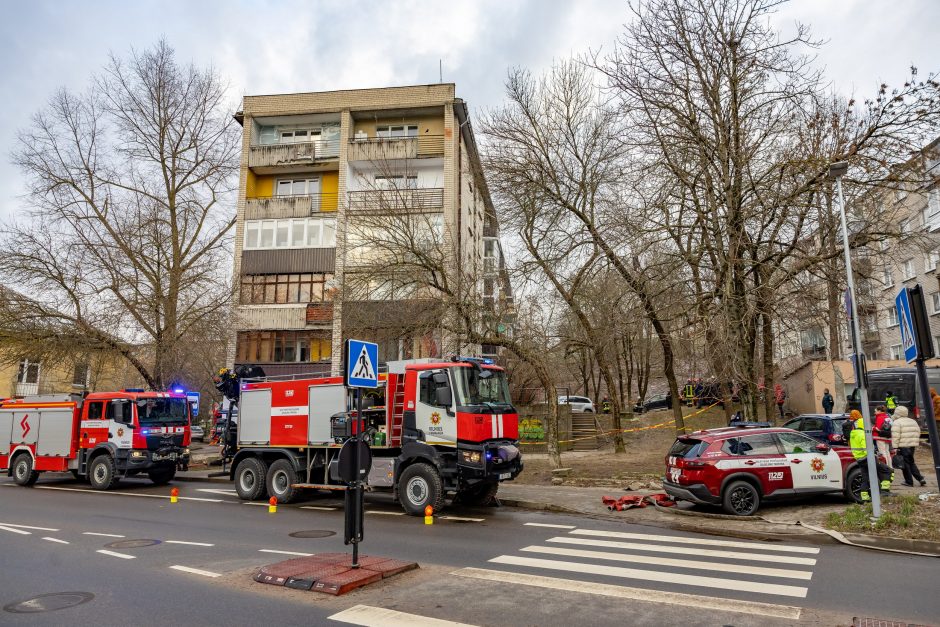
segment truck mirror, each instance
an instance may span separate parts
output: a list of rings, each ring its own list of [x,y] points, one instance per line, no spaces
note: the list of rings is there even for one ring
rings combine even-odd
[[[437,372],[432,375],[433,382],[439,386],[449,385],[449,380],[447,374],[444,372]]]
[[[435,391],[435,399],[438,406],[450,408],[453,400],[451,389],[448,387],[438,387]]]
[[[111,401],[113,411],[114,421],[126,424],[133,424],[132,414],[129,403],[126,399],[116,399]]]

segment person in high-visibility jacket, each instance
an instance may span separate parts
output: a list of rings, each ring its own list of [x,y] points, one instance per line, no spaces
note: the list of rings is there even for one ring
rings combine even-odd
[[[683,395],[685,399],[687,406],[692,406],[694,402],[695,394],[695,387],[692,381],[692,379],[688,379],[684,389]]]
[[[885,402],[885,405],[889,414],[893,416],[894,412],[898,405],[898,399],[891,391],[887,391]]]
[[[855,428],[850,432],[849,446],[861,472],[861,486],[860,497],[863,502],[871,501],[867,451],[863,418],[859,410],[852,410],[850,417],[853,421]],[[875,459],[876,469],[879,479],[881,491],[886,492],[890,490],[893,472]]]

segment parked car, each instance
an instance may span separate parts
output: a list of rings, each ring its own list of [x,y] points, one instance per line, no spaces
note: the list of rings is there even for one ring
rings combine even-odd
[[[580,412],[595,413],[595,408],[593,402],[589,398],[581,396],[558,396],[558,403],[570,405],[573,412]]]
[[[835,446],[847,446],[844,436],[844,425],[849,416],[845,414],[803,414],[784,423],[782,427],[801,432],[819,441]]]
[[[205,433],[204,429],[201,425],[193,424],[190,425],[191,435],[191,439],[195,441],[204,442],[205,440]]]
[[[887,368],[868,371],[868,392],[869,404],[873,416],[876,406],[885,404],[886,396],[889,391],[898,398],[898,405],[903,405],[907,407],[912,418],[916,420],[921,427],[922,436],[926,436],[927,430],[919,385],[917,384],[915,368]],[[861,409],[859,389],[855,387],[847,399],[845,412],[849,413],[852,409]],[[940,391],[940,368],[932,367],[926,369],[927,373],[928,385]]]
[[[672,409],[672,399],[671,394],[667,393],[665,394],[655,395],[650,397],[643,403],[637,403],[634,407],[634,413],[642,413],[659,409]]]
[[[664,490],[675,499],[702,504],[721,505],[726,512],[735,515],[752,515],[758,510],[762,502],[822,494],[841,493],[849,500],[860,502],[861,472],[849,448],[841,447],[833,448],[806,435],[785,428],[741,429],[727,427],[696,432],[678,437],[666,456],[666,474],[663,480]]]

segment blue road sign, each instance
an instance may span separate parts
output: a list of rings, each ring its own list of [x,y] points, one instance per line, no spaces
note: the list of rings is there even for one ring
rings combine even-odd
[[[905,359],[909,363],[915,361],[918,355],[917,340],[914,330],[913,318],[912,316],[908,288],[903,287],[896,298],[896,308],[900,327],[901,343]]]
[[[192,416],[195,417],[199,415],[200,396],[201,396],[199,392],[193,392],[191,391],[186,393],[188,402],[189,402],[192,409]]]
[[[346,383],[347,387],[371,388],[378,388],[378,345],[374,343],[349,339],[347,343],[346,364]]]

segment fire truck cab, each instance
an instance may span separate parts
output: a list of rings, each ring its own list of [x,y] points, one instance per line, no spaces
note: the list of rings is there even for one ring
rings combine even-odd
[[[494,498],[500,482],[514,479],[524,467],[518,445],[518,415],[511,403],[504,369],[482,360],[461,357],[452,361],[412,360],[388,363],[388,372],[379,375],[379,389],[365,391],[362,417],[356,416],[341,377],[264,378],[242,382],[237,427],[238,450],[233,459],[231,474],[240,497],[249,501],[275,495],[279,502],[292,502],[300,488],[335,489],[341,485],[337,465],[339,451],[345,441],[365,429],[372,447],[373,464],[367,480],[371,490],[391,490],[408,514],[421,515],[428,504],[440,511],[448,495],[468,504],[486,504]]]
[[[50,395],[0,401],[0,471],[6,470],[18,485],[32,486],[42,471],[70,472],[77,478],[86,478],[94,489],[109,490],[122,478],[144,473],[156,484],[165,484],[173,479],[178,467],[185,467],[189,463],[190,425],[190,407],[185,395],[134,390],[93,394],[85,395]]]

